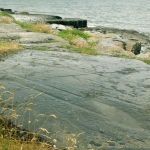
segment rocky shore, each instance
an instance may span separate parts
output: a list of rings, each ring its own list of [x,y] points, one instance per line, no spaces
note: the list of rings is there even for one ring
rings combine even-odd
[[[52,24],[53,23],[66,25],[76,27],[74,28],[78,28],[87,27],[87,20],[76,18],[65,18],[63,19],[62,17],[58,16],[47,15],[37,14],[30,14],[27,12],[21,12],[13,11],[10,9],[6,9],[0,8],[0,10],[11,14],[18,20],[22,21],[35,22],[33,23],[39,22],[43,22]]]
[[[46,24],[50,29],[50,33],[44,33],[30,32],[16,24],[13,19],[6,16],[0,16],[0,42],[14,43],[23,46],[24,50],[12,55],[7,58],[1,57],[0,66],[0,79],[4,86],[11,91],[15,91],[15,97],[17,104],[24,103],[24,101],[30,99],[30,95],[36,95],[42,92],[42,98],[37,97],[32,109],[32,114],[31,121],[39,114],[47,113],[46,115],[53,113],[60,119],[50,119],[44,127],[54,135],[60,131],[57,137],[58,141],[62,141],[69,134],[75,133],[77,135],[84,132],[84,136],[79,137],[77,145],[77,150],[98,150],[103,149],[107,150],[114,149],[112,150],[120,149],[131,150],[138,149],[143,150],[150,147],[150,126],[149,122],[150,106],[149,102],[150,92],[150,81],[149,77],[150,71],[150,67],[141,61],[128,59],[118,58],[123,56],[146,59],[150,60],[150,37],[135,31],[129,31],[102,27],[90,28],[86,27],[78,28],[91,37],[86,40],[83,38],[78,38],[72,41],[73,47],[86,48],[92,43],[95,51],[103,56],[97,56],[85,55],[74,53],[70,53],[70,47],[72,48],[70,42],[57,35],[60,31],[67,30],[74,30],[74,26],[69,26],[57,24]],[[10,9],[5,12],[10,12],[15,19],[20,21],[43,22],[47,23],[47,15],[30,15],[26,12],[20,13],[12,13]],[[8,127],[12,122],[3,118],[1,122],[8,122]],[[16,126],[19,130],[19,137],[22,131]],[[26,136],[27,131],[23,131],[24,135]],[[3,23],[7,20],[9,24]],[[38,123],[43,124],[42,121]],[[8,129],[11,130],[12,126]],[[34,20],[36,16],[36,21]],[[59,19],[56,15],[55,17]]]
[[[83,31],[91,36],[89,40],[89,42],[96,42],[97,44],[94,48],[95,50],[101,54],[111,55],[114,56],[123,55],[140,58],[149,59],[150,57],[150,37],[146,35],[136,32],[138,31],[127,30],[123,30],[111,28],[107,28],[101,27],[90,28],[86,27],[87,25],[87,20],[85,24],[83,19],[62,19],[61,17],[57,16],[44,15],[36,14],[30,14],[27,12],[14,12],[13,13],[11,9],[0,9],[1,10],[8,12],[13,16],[16,20],[26,22],[31,22],[35,23],[42,22],[50,24],[51,29],[54,30],[51,32],[59,32],[59,30],[65,30],[67,29],[65,25],[76,28]],[[31,33],[25,33],[26,31],[21,29],[19,26],[15,27],[16,25],[13,24],[9,25],[1,25],[1,32],[7,32],[7,37],[18,36],[21,38],[16,40],[22,43],[27,44],[27,40],[23,42],[23,39],[28,38],[28,44],[33,42],[32,39],[36,39],[33,41],[37,41],[40,46],[40,40],[43,46],[45,44],[42,41],[48,38],[60,41],[62,41],[61,39],[51,34],[51,35],[38,34],[39,35],[37,39],[36,36],[37,38],[37,33],[32,33],[32,37],[31,35],[30,37]],[[81,42],[80,47],[88,47],[88,43],[83,39],[78,39],[79,44]],[[1,39],[7,39],[6,36],[2,37],[2,33],[1,35]],[[42,37],[42,39],[40,38],[39,37]]]

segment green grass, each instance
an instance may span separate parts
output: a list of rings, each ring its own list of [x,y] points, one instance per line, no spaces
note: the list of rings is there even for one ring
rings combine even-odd
[[[99,54],[93,47],[97,45],[98,43],[99,42],[95,42],[89,43],[87,42],[89,46],[88,47],[84,47],[80,48],[79,47],[75,47],[72,41],[77,38],[82,38],[87,41],[88,41],[88,39],[92,36],[90,36],[82,31],[76,29],[74,30],[64,30],[59,32],[58,35],[59,36],[67,40],[68,40],[71,45],[72,46],[67,46],[63,48],[67,48],[70,52],[74,52],[79,53],[93,55],[97,55]]]
[[[142,61],[150,65],[150,59],[139,59]]]
[[[69,52],[73,52],[85,54],[94,55],[99,55],[99,53],[95,50],[91,48],[78,48],[74,46],[70,45],[68,46],[59,46],[59,48],[64,48],[68,49]]]
[[[90,47],[94,47],[100,42],[98,41],[94,42],[88,43]]]
[[[64,30],[59,32],[58,35],[59,36],[69,41],[70,41],[75,38],[78,37],[80,37],[86,40],[91,37],[82,31],[76,29],[74,30]]]
[[[18,44],[11,43],[7,42],[0,42],[0,57],[5,56],[12,53],[17,52],[19,50],[23,49],[23,47]]]
[[[36,45],[35,50],[39,50],[44,51],[48,49],[48,47],[46,46],[37,46]]]
[[[51,29],[50,26],[44,23],[36,23],[36,24],[29,22],[24,22],[16,21],[15,19],[15,23],[22,27],[24,29],[25,29],[30,32],[34,32],[47,33],[51,33]]]
[[[13,18],[11,14],[4,12],[0,12],[0,16],[3,16]]]
[[[136,59],[144,62],[149,65],[150,65],[150,59],[145,59],[139,58],[128,56],[125,54],[121,54],[117,56],[120,58],[124,58],[131,59]]]
[[[127,56],[126,54],[118,54],[118,57],[122,58],[126,58],[133,59],[136,57]]]
[[[24,29],[26,29],[30,31],[32,30],[36,30],[34,28],[34,24],[33,23],[25,22],[15,21],[15,23],[22,27]]]
[[[99,55],[99,53],[95,50],[91,48],[75,48],[71,51],[84,54],[95,55]]]

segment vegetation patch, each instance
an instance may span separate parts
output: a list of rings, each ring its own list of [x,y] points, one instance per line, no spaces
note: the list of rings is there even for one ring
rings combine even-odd
[[[37,46],[33,49],[38,50],[44,51],[48,49],[48,47],[46,46]]]
[[[3,16],[13,18],[11,14],[7,13],[2,11],[1,13],[0,11],[0,16]]]
[[[118,54],[118,57],[123,58],[135,59],[135,57],[132,57],[125,54]]]
[[[3,56],[5,56],[9,54],[17,51],[21,49],[23,49],[23,47],[17,44],[6,42],[0,42],[0,57]]]
[[[3,23],[8,24],[12,23],[12,19],[13,21],[14,19],[11,14],[7,13],[2,11],[1,13],[0,11],[0,17],[1,17],[0,21],[1,19],[0,23]]]
[[[1,17],[1,23],[9,24],[12,23],[12,22],[11,18],[7,17]]]
[[[133,57],[129,56],[125,54],[121,54],[117,56],[121,58],[136,59],[144,62],[145,62],[145,63],[150,65],[150,59],[145,59]]]
[[[142,61],[150,65],[150,59],[139,59]]]
[[[58,33],[59,36],[69,41],[71,45],[73,39],[78,38],[76,37],[80,37],[86,40],[89,38],[90,38],[90,36],[82,31],[76,29],[74,30],[63,30]]]
[[[84,54],[95,55],[99,55],[99,54],[95,49],[89,48],[75,48],[71,51]]]
[[[91,36],[87,34],[82,31],[76,29],[74,30],[64,30],[59,32],[58,35],[59,36],[69,41],[69,43],[73,46],[67,47],[66,47],[69,51],[85,54],[94,55],[98,55],[99,53],[93,48],[99,43],[97,42],[88,42],[88,40]]]
[[[24,29],[25,29],[30,32],[34,32],[47,33],[51,33],[51,27],[48,25],[44,23],[39,23],[33,24],[35,23],[25,22],[15,21],[15,23],[19,25]]]
[[[85,54],[94,55],[99,55],[99,53],[95,50],[91,48],[78,48],[74,46],[70,45],[68,46],[59,46],[59,48],[64,48],[68,49],[69,52],[73,52]]]
[[[31,118],[32,112],[31,114],[34,99],[42,95],[42,93],[40,93],[36,95],[32,95],[27,102],[16,104],[14,101],[14,92],[9,91],[4,89],[6,88],[0,84],[0,149],[5,150],[53,150],[58,149],[60,148],[56,148],[57,141],[53,135],[45,128],[44,129],[45,125],[49,119],[54,118],[52,119],[57,119],[57,117],[53,114],[48,115],[42,114],[37,114],[37,115],[34,120],[31,120]],[[66,139],[65,141],[67,142],[60,144],[61,148],[59,149],[74,150],[78,147],[76,146],[77,142],[77,138],[84,133],[81,133],[76,136],[73,134],[67,135]],[[38,123],[41,119],[43,120],[43,124],[38,124]],[[28,129],[24,129],[24,124],[27,128]],[[18,113],[22,111],[22,114]],[[24,116],[28,116],[27,118]],[[32,130],[33,132],[30,131]]]

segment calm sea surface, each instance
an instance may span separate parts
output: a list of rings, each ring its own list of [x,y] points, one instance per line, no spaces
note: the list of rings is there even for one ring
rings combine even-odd
[[[0,0],[0,7],[5,8],[10,8],[14,10],[21,11],[27,11],[31,13],[38,13],[54,15],[58,15],[64,18],[66,17],[73,18],[80,18],[87,19],[88,21],[88,26],[101,26],[118,28],[125,29],[133,29],[142,32],[150,33],[150,0],[31,0]]]

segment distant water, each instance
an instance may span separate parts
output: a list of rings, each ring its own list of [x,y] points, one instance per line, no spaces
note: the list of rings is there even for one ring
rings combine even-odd
[[[78,18],[87,19],[88,21],[88,26],[98,26],[111,27],[125,29],[131,29],[136,30],[140,32],[150,33],[150,0],[31,0],[4,0],[0,0],[0,7],[5,8],[10,8],[14,10],[21,11],[27,11],[31,13],[38,13],[54,15],[58,15],[64,18],[66,17],[71,18]]]

